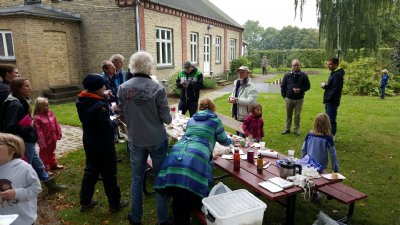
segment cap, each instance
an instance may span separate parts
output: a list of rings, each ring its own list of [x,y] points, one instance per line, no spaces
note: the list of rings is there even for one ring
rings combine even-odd
[[[193,67],[192,63],[188,61],[184,63],[184,69],[188,69],[187,68]]]
[[[246,71],[250,73],[250,71],[248,67],[246,66],[241,66],[235,71],[238,72],[241,70]]]
[[[89,91],[96,91],[102,88],[105,83],[105,82],[102,76],[98,74],[92,73],[94,74],[88,74],[84,79],[82,83],[85,89],[86,89]]]

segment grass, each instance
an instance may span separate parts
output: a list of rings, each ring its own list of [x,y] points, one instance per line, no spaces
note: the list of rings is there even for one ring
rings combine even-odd
[[[344,182],[352,187],[368,194],[368,198],[357,203],[354,216],[350,223],[366,225],[373,224],[400,224],[400,208],[398,187],[400,186],[400,180],[396,175],[400,169],[400,157],[399,120],[398,107],[400,103],[400,97],[391,97],[381,100],[377,97],[343,96],[338,112],[338,132],[336,136],[336,145],[341,173],[348,178]],[[285,106],[282,97],[278,94],[261,94],[257,100],[263,105],[263,116],[265,124],[266,146],[286,154],[288,149],[296,149],[296,157],[299,157],[304,137],[311,128],[313,120],[317,113],[325,111],[322,102],[323,90],[319,88],[319,82],[328,80],[328,72],[323,69],[321,75],[309,75],[312,89],[306,93],[301,120],[301,138],[294,135],[281,135],[285,122]],[[109,214],[105,195],[101,183],[96,188],[95,199],[100,201],[101,205],[90,212],[83,214],[79,212],[79,192],[85,159],[83,150],[70,153],[61,159],[61,163],[67,165],[67,169],[56,175],[61,183],[67,183],[71,186],[64,196],[58,199],[59,208],[58,213],[67,224],[108,224],[127,224],[126,216],[130,208],[128,208],[117,214]],[[296,224],[312,224],[320,208],[314,204],[304,200],[301,195],[297,195]],[[118,164],[118,180],[120,184],[123,197],[129,198],[130,172],[124,144],[118,144],[118,155],[126,160]],[[265,224],[283,224],[285,219],[284,208],[275,202],[266,201],[268,206],[264,218]],[[61,123],[67,122],[72,125],[79,123],[76,116],[74,105],[66,104],[67,105],[52,108]],[[348,207],[336,201],[328,201],[324,198],[322,209],[334,218],[344,217]],[[154,197],[144,197],[144,224],[157,224]],[[230,105],[226,103],[226,95],[215,101],[218,107],[218,111],[226,115],[230,115]],[[247,188],[232,178],[228,178],[222,181],[233,189]],[[148,184],[151,190],[152,179],[149,179]],[[221,174],[221,170],[216,170],[216,174]]]

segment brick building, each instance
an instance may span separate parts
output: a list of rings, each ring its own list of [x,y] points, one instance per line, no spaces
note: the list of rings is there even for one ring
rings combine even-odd
[[[8,63],[16,65],[24,76],[31,80],[35,95],[40,94],[51,86],[70,85],[79,85],[84,74],[91,72],[101,72],[100,63],[115,53],[123,54],[127,59],[124,66],[126,71],[130,55],[139,50],[144,50],[152,54],[156,62],[152,71],[161,79],[166,79],[173,74],[182,69],[183,62],[191,61],[206,75],[222,75],[229,67],[230,60],[239,57],[242,53],[242,40],[243,28],[227,15],[207,0],[141,0],[1,0],[0,5],[0,63]]]

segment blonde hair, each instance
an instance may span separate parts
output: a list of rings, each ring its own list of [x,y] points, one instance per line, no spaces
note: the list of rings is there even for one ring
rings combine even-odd
[[[23,154],[24,156],[25,149],[25,145],[23,140],[19,137],[15,135],[7,133],[0,133],[0,145],[6,145],[8,148],[9,153],[10,153],[14,152],[13,157],[13,159],[18,158],[22,158]]]
[[[199,110],[209,110],[213,112],[217,111],[216,110],[216,107],[214,103],[211,99],[205,98],[207,99],[201,99],[199,102]]]
[[[312,133],[316,134],[317,135],[326,135],[331,136],[331,125],[330,120],[328,115],[324,113],[319,113],[316,117],[314,121]]]
[[[47,104],[48,106],[48,100],[47,98],[39,97],[35,99],[34,115],[37,115],[42,113],[43,112],[46,105]]]
[[[388,72],[388,70],[386,69],[384,69],[383,68],[382,73],[387,74]]]

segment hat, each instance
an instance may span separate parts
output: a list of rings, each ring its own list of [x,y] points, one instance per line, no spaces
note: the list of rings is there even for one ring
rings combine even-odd
[[[248,67],[246,66],[241,66],[235,71],[238,72],[241,70],[246,71],[249,73],[250,73],[250,71]]]
[[[189,69],[187,68],[193,67],[192,63],[188,61],[184,63],[184,69]]]
[[[96,91],[102,88],[105,83],[105,82],[102,76],[98,74],[92,73],[94,74],[90,74],[85,77],[82,83],[85,89],[86,89],[89,91]]]

